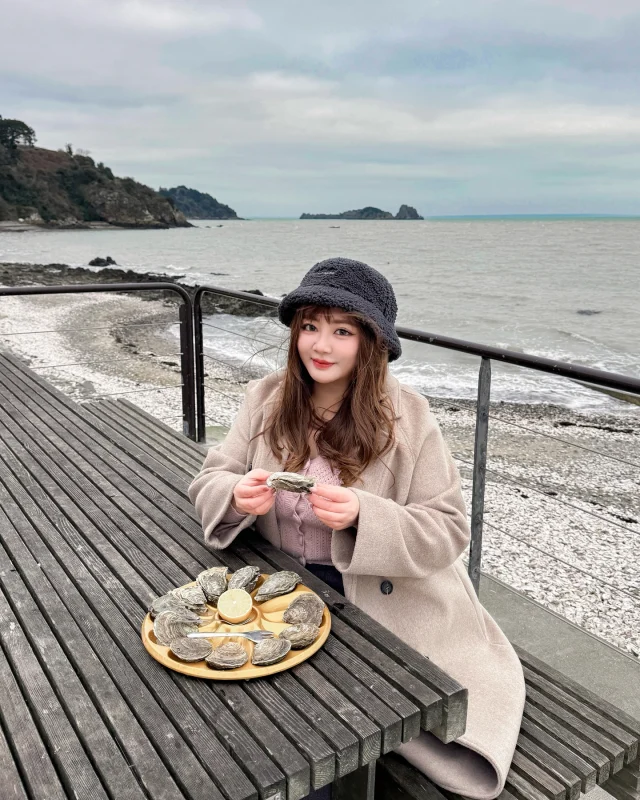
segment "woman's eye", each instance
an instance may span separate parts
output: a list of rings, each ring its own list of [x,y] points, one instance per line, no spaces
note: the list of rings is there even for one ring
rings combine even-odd
[[[339,330],[335,331],[341,335],[345,335],[349,336],[353,335],[352,332],[346,329],[337,329]]]
[[[308,331],[315,330],[315,326],[311,323],[304,323],[302,327],[304,331],[305,330]]]

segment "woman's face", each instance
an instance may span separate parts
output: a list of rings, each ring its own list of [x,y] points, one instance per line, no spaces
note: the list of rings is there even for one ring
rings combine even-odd
[[[355,366],[361,335],[358,325],[347,313],[337,308],[331,308],[329,320],[322,314],[304,317],[297,344],[299,356],[315,383],[330,384],[336,382],[347,385]]]

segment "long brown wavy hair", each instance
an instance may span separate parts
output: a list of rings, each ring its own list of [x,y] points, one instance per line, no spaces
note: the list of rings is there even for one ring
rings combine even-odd
[[[309,431],[316,431],[316,446],[319,454],[325,456],[339,472],[344,486],[355,484],[367,466],[390,449],[394,441],[394,411],[386,390],[388,354],[380,333],[364,315],[351,312],[347,315],[361,332],[355,367],[339,408],[331,419],[325,420],[318,415],[312,403],[312,394],[314,382],[299,356],[297,342],[304,320],[322,317],[329,321],[331,316],[329,307],[307,306],[298,308],[291,323],[287,362],[278,400],[265,428],[271,450],[276,458],[282,459],[283,450],[288,454],[283,469],[295,472],[301,469],[310,456]]]

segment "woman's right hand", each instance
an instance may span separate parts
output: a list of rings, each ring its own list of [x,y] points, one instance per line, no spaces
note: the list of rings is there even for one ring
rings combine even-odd
[[[242,479],[236,484],[233,495],[232,506],[238,513],[252,515],[264,515],[271,509],[275,501],[275,490],[266,485],[266,480],[271,473],[261,469],[253,469],[244,475]]]

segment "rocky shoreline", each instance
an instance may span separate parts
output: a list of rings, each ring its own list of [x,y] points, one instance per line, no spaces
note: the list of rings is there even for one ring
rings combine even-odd
[[[636,567],[640,537],[640,415],[584,414],[564,407],[493,402],[490,413],[482,569],[634,657],[640,657],[640,578]],[[178,431],[182,429],[179,346],[176,305],[164,299],[132,294],[56,295],[0,298],[0,347],[23,357],[39,374],[80,403],[102,396],[124,396]],[[232,423],[243,397],[246,381],[261,371],[224,364],[218,352],[206,360],[206,405],[212,439]],[[475,404],[461,399],[429,399],[460,472],[467,510],[471,511],[471,468],[474,450]],[[0,264],[0,284],[17,285],[163,279],[193,289],[175,277],[146,275],[113,268],[94,270],[57,265],[49,266]],[[236,305],[236,314],[247,311]]]

